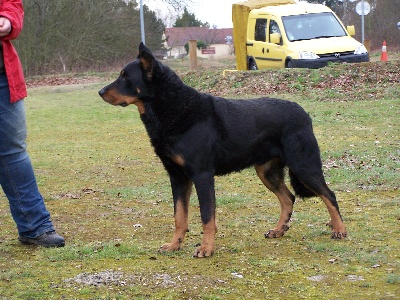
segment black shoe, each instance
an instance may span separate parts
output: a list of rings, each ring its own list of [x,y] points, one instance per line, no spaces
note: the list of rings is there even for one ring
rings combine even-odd
[[[19,236],[19,240],[22,244],[29,245],[38,245],[49,248],[52,247],[64,247],[65,243],[65,241],[63,237],[59,235],[54,231],[50,231],[43,234],[38,237],[34,238],[30,238],[21,236]]]

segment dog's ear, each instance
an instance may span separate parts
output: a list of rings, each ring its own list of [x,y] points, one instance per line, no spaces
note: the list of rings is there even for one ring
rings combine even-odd
[[[148,79],[152,79],[153,75],[153,70],[156,62],[155,58],[152,54],[151,50],[144,45],[142,41],[139,46],[139,55],[138,57],[140,61],[140,64],[145,73],[146,74]]]

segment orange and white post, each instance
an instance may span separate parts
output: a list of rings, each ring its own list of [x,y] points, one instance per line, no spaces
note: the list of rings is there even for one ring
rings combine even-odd
[[[388,58],[386,45],[386,41],[383,41],[381,56],[381,61],[388,61]]]

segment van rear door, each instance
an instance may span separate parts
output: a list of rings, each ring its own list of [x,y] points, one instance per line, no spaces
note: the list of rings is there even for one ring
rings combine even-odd
[[[285,53],[282,49],[282,41],[281,34],[282,30],[275,19],[269,19],[271,16],[262,16],[262,17],[250,20],[248,25],[250,29],[248,36],[252,38],[247,40],[247,52],[249,60],[253,59],[256,63],[257,69],[274,68],[285,68]],[[271,34],[278,34],[279,38],[278,42],[273,43],[271,39]]]
[[[265,18],[258,18],[252,21],[254,28],[254,38],[252,41],[248,41],[247,46],[247,52],[250,59],[254,59],[256,63],[258,69],[262,69],[267,68],[266,61],[266,55],[265,46],[267,38],[267,30],[268,20]]]
[[[266,46],[266,50],[267,54],[266,56],[267,62],[267,66],[271,68],[285,68],[285,61],[286,57],[285,52],[281,50],[282,44],[282,31],[276,20],[270,18],[267,34],[268,34]],[[279,34],[280,39],[278,43],[272,43],[272,34]]]

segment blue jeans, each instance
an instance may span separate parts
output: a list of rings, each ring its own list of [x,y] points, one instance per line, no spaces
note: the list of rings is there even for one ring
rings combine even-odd
[[[33,169],[26,148],[25,140],[27,134],[24,101],[20,100],[15,103],[10,103],[10,99],[8,83],[5,74],[0,74],[0,184],[9,201],[10,208],[12,216],[17,225],[19,235],[31,238],[35,238],[47,232],[54,230],[50,219],[50,215],[45,206],[44,200],[38,189]]]

